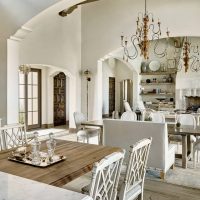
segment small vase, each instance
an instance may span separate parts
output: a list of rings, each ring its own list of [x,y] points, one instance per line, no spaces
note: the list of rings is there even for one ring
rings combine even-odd
[[[147,72],[147,66],[145,62],[143,62],[141,66],[141,70],[143,73]]]

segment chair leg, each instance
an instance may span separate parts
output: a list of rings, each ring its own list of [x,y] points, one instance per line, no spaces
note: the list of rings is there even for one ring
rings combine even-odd
[[[89,145],[89,137],[87,133],[87,142]]]
[[[197,150],[197,164],[199,161],[199,150]]]
[[[162,170],[160,173],[160,178],[164,180],[165,178],[165,174]]]
[[[194,148],[193,150],[193,165],[195,169],[196,167],[196,152]]]
[[[170,168],[170,169],[174,169],[175,165],[173,164]]]

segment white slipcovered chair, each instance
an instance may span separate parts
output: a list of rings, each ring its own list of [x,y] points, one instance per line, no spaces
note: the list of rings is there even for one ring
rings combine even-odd
[[[144,182],[148,157],[151,144],[152,140],[152,138],[147,138],[141,140],[134,145],[130,146],[130,151],[128,163],[123,181],[119,186],[119,195],[118,193],[119,200],[125,200],[134,199],[138,197],[138,200],[143,200],[143,196]]]
[[[89,143],[89,138],[96,137],[98,137],[98,143],[99,145],[100,135],[100,130],[99,128],[95,128],[87,127],[80,124],[86,121],[86,119],[83,113],[78,112],[74,112],[74,118],[76,127],[77,135],[77,142],[81,141]]]
[[[152,137],[153,139],[147,165],[150,169],[156,169],[159,171],[161,179],[164,179],[165,175],[170,168],[174,165],[175,159],[175,149],[176,145],[168,143],[168,132],[166,123],[158,123],[142,121],[126,121],[120,120],[104,119],[103,122],[104,131],[103,144],[109,146],[117,146],[122,148],[129,152],[130,146],[131,145],[144,138]],[[127,155],[125,155],[125,161],[127,164],[129,159]]]
[[[129,103],[126,101],[124,101],[124,107],[125,111],[132,111],[132,110]]]
[[[117,195],[117,189],[119,181],[120,173],[121,168],[124,156],[124,152],[116,152],[107,156],[101,160],[101,161],[94,164],[92,172],[92,179],[90,185],[83,188],[82,191],[83,193],[88,194],[94,199],[92,200],[115,200]]]
[[[124,112],[121,116],[121,120],[128,121],[136,121],[137,120],[137,116],[135,112],[131,111],[128,111]]]
[[[152,122],[165,123],[165,117],[163,113],[157,112],[152,112],[151,114]]]
[[[3,150],[17,147],[26,145],[27,144],[27,140],[26,129],[24,124],[11,124],[11,125],[0,127],[0,150]]]

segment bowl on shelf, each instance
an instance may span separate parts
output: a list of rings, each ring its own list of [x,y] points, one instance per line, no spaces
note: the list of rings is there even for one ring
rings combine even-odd
[[[163,101],[167,99],[163,97],[159,97],[155,99],[159,100],[157,101]]]

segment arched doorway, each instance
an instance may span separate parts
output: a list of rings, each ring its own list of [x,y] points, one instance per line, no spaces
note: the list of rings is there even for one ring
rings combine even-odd
[[[66,75],[62,72],[61,72],[55,76],[54,79],[54,126],[65,125],[66,123]]]

